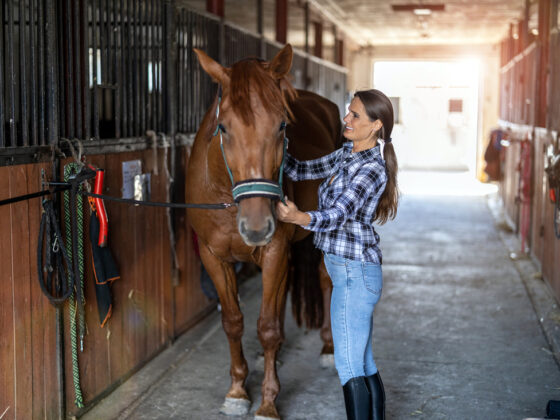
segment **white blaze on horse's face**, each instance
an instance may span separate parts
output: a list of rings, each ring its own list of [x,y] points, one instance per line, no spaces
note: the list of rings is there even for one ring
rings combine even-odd
[[[215,80],[222,85],[223,97],[220,107],[218,121],[221,126],[221,139],[227,164],[231,170],[235,184],[242,181],[264,179],[277,182],[279,170],[282,161],[284,134],[282,122],[285,118],[285,104],[283,89],[291,90],[284,78],[291,68],[292,54],[291,46],[287,45],[268,64],[252,60],[240,61],[227,70],[202,52],[195,49],[203,69]],[[259,197],[242,198],[238,203],[237,224],[239,233],[245,243],[251,246],[262,246],[270,242],[276,229],[276,220],[274,212],[275,203],[269,198]],[[224,172],[224,179],[228,180],[228,175]],[[219,136],[211,141],[219,141]]]
[[[262,179],[277,181],[279,167],[282,161],[283,132],[278,131],[282,121],[279,117],[273,118],[267,115],[257,115],[254,126],[246,126],[241,121],[231,122],[227,140],[223,140],[226,157],[234,178],[235,182],[253,179]],[[238,231],[245,243],[251,246],[262,246],[270,242],[276,229],[276,219],[274,213],[274,203],[271,199],[262,197],[253,197],[240,200],[238,204],[237,221]]]

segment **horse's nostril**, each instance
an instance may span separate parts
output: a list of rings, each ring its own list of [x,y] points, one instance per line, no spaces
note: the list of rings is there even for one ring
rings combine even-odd
[[[268,231],[269,233],[274,231],[274,222],[271,217],[270,219],[269,217],[268,222]]]
[[[244,221],[241,221],[240,224],[239,229],[241,234],[244,235],[247,233],[246,225]]]

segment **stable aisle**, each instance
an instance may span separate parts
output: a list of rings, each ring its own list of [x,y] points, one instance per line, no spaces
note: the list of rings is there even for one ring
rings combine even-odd
[[[387,392],[387,419],[521,419],[527,417],[544,417],[547,400],[560,398],[560,371],[542,329],[521,275],[504,240],[510,234],[499,231],[481,189],[460,195],[415,194],[413,190],[403,188],[405,193],[396,220],[378,229],[382,239],[384,281],[383,296],[375,311],[374,353]],[[218,313],[214,313],[153,361],[84,417],[88,419],[227,419],[218,412],[229,385],[229,351]],[[317,332],[298,329],[287,310],[285,343],[280,353],[278,371],[282,387],[277,403],[280,414],[286,419],[345,419],[342,391],[334,369],[321,368],[318,357],[322,345]],[[245,283],[240,293],[245,319],[244,349],[249,365],[248,389],[253,402],[250,419],[259,405],[262,370],[257,367],[260,348],[256,332],[256,322],[260,301],[260,281],[258,277]],[[541,281],[540,292],[547,294],[545,285]]]

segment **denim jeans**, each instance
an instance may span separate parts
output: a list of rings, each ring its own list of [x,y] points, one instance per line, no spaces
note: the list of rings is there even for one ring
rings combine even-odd
[[[351,378],[363,376],[369,376],[378,372],[374,361],[372,348],[373,314],[375,305],[380,299],[382,288],[382,274],[381,265],[373,263],[348,259],[331,254],[325,253],[324,258],[326,267],[333,284],[333,290],[331,300],[331,326],[333,335],[335,364],[342,386]]]

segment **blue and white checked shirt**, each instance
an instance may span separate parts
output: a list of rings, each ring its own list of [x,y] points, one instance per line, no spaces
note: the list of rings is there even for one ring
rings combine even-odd
[[[373,221],[378,203],[387,183],[385,163],[381,155],[379,146],[352,154],[353,142],[345,142],[343,147],[328,155],[318,159],[307,161],[299,161],[287,153],[284,168],[285,174],[293,181],[326,178],[319,186],[319,207],[317,211],[306,212],[311,216],[311,222],[304,228],[315,232],[314,243],[322,251],[350,259],[366,261],[381,264],[383,257],[378,246],[379,236],[374,230]],[[333,183],[329,182],[334,175]]]

